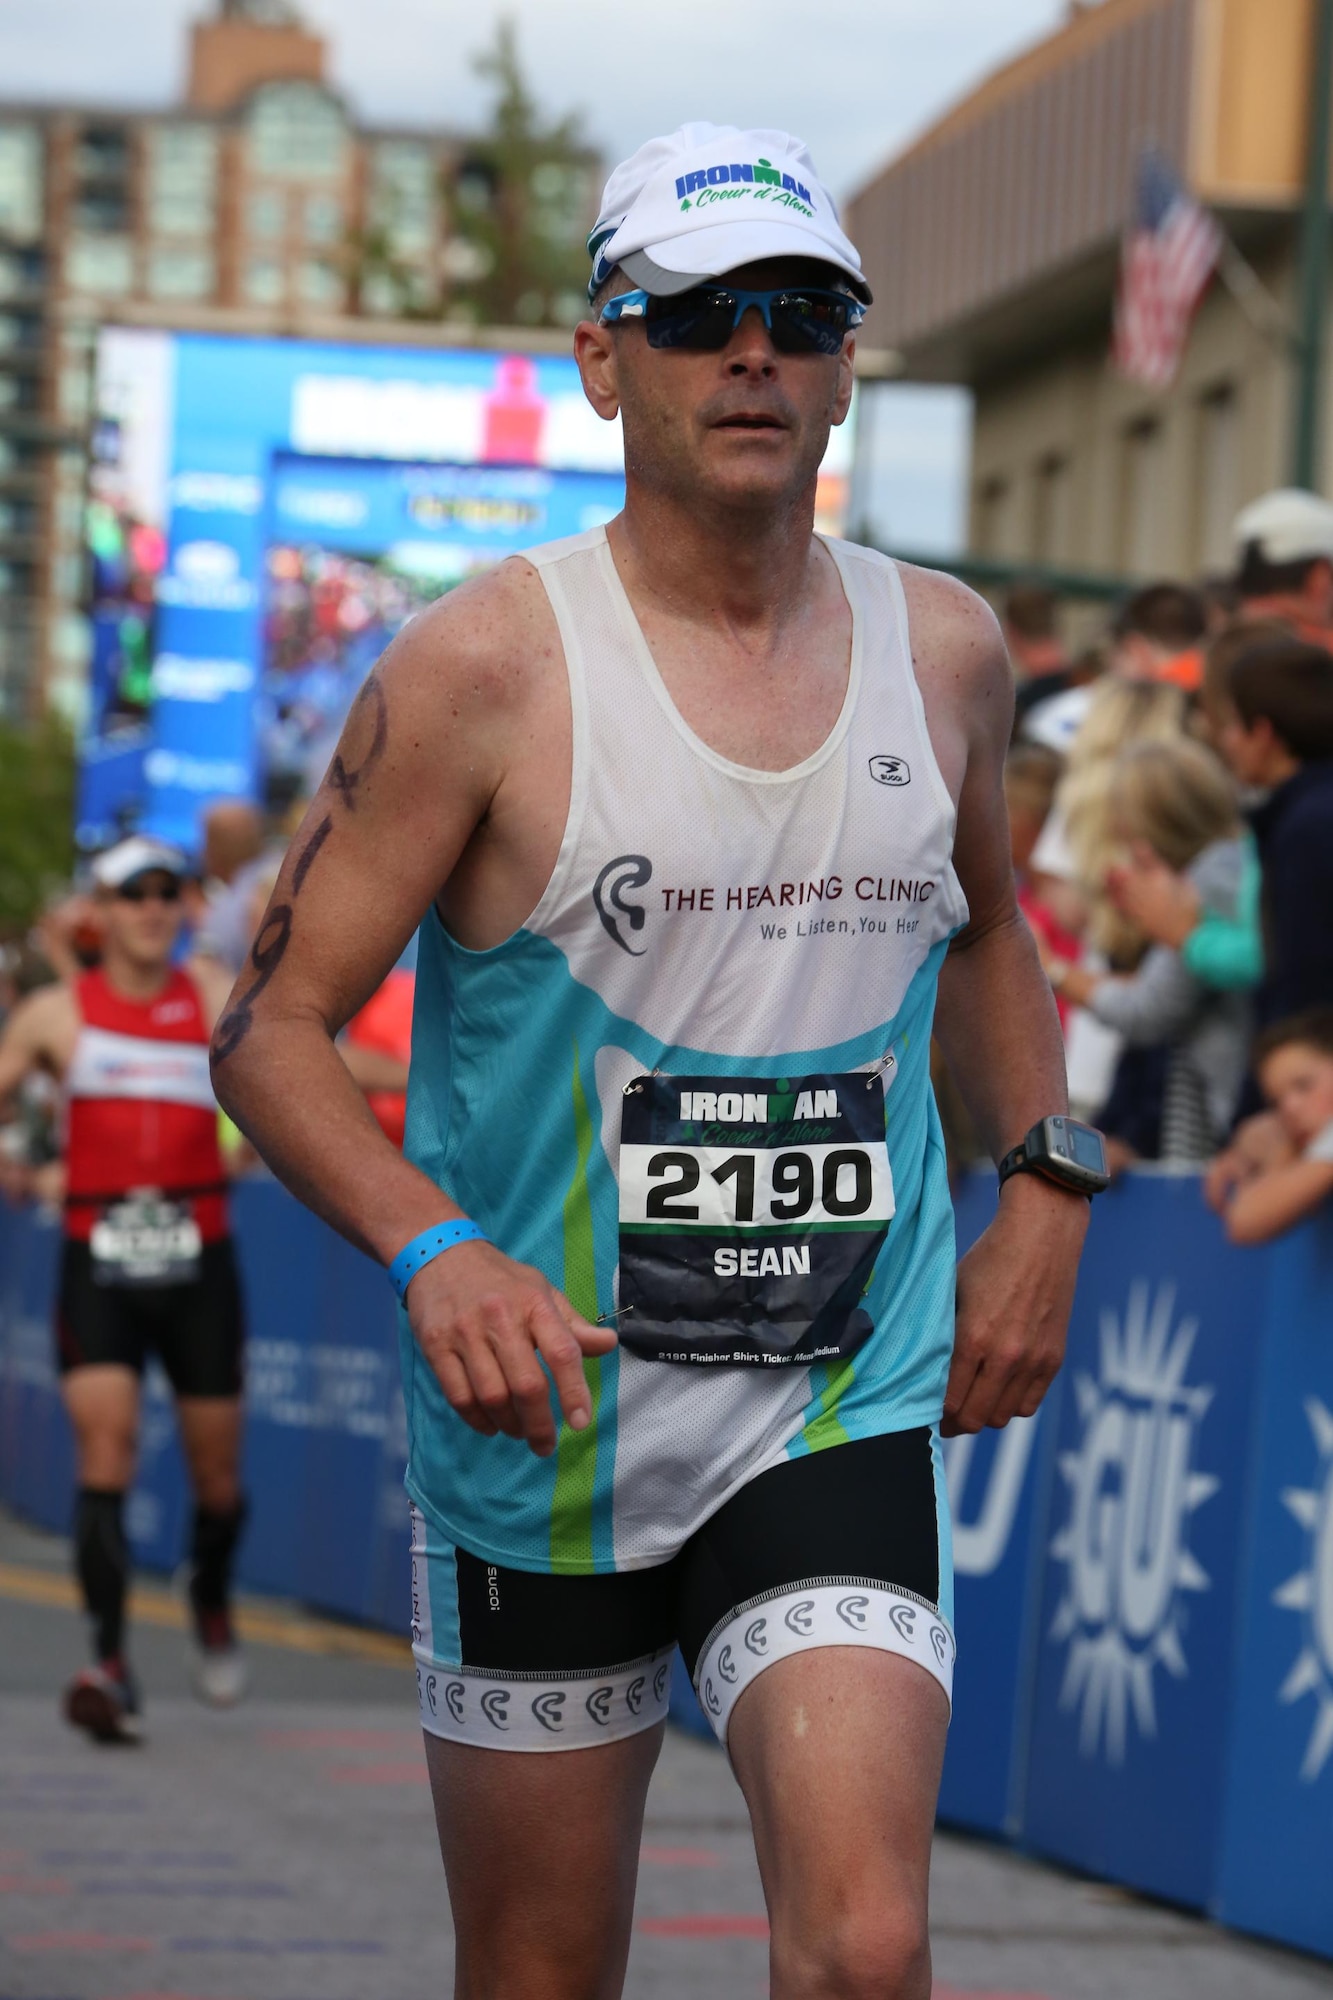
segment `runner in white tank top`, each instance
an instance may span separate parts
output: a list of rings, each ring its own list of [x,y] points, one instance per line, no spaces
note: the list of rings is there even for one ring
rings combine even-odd
[[[590,402],[626,428],[627,509],[609,528],[531,552],[414,620],[366,686],[214,1042],[219,1095],[289,1184],[393,1272],[400,1288],[413,1521],[413,1637],[436,1809],[457,1934],[457,1994],[615,1994],[627,1954],[638,1834],[677,1642],[748,1797],[770,1905],[774,1994],[929,1995],[925,1879],[955,1646],[939,1421],[967,1431],[1034,1411],[1059,1361],[1087,1204],[1029,1175],[1006,1184],[997,1221],[958,1271],[928,1061],[938,982],[940,1036],[981,1135],[997,1160],[1065,1101],[1059,1029],[1031,942],[1014,906],[1000,780],[1013,696],[993,618],[959,585],[811,535],[814,484],[830,424],[845,417],[865,280],[802,146],[785,134],[696,126],[649,145],[612,176],[594,239],[593,313],[574,342]],[[330,1040],[422,924],[406,1161],[378,1139],[340,1076]]]

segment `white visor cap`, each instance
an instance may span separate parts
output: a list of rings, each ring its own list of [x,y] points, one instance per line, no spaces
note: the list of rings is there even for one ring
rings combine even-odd
[[[671,135],[650,140],[611,173],[588,245],[593,261],[590,297],[618,265],[640,289],[667,297],[765,258],[800,257],[832,265],[864,303],[872,301],[858,253],[841,229],[833,199],[817,178],[805,142],[784,131],[698,123],[684,125]]]
[[[91,865],[91,875],[97,886],[115,891],[138,875],[152,871],[161,871],[181,879],[187,872],[188,863],[180,851],[148,836],[132,835],[95,857]]]
[[[1274,489],[1240,511],[1233,525],[1233,540],[1237,559],[1242,561],[1248,547],[1255,545],[1265,562],[1277,565],[1322,557],[1333,559],[1333,504],[1311,492],[1295,488]]]

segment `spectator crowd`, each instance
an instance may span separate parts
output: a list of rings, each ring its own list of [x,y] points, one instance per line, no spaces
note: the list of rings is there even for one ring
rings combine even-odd
[[[1234,573],[1202,589],[1167,580],[1136,590],[1115,608],[1103,642],[1071,659],[1059,644],[1056,599],[1037,585],[1013,589],[1005,606],[1006,633],[1018,680],[1014,737],[1005,773],[1019,902],[1034,935],[1064,1025],[1073,1110],[1103,1128],[1114,1169],[1149,1161],[1164,1170],[1206,1168],[1205,1193],[1236,1242],[1260,1242],[1292,1226],[1333,1195],[1333,505],[1309,493],[1281,489],[1245,508],[1236,521]]]

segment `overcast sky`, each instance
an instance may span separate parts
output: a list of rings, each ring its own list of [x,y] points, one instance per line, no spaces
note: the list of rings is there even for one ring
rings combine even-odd
[[[468,128],[484,119],[487,99],[469,64],[505,13],[516,20],[528,75],[541,102],[552,114],[580,110],[588,136],[612,159],[688,119],[782,126],[806,138],[821,176],[840,199],[849,194],[912,135],[995,64],[1051,28],[1067,11],[1066,0],[714,0],[350,0],[302,0],[301,12],[332,44],[332,81],[366,120]],[[186,23],[211,9],[207,0],[0,0],[0,96],[164,106],[177,98],[183,85]],[[904,391],[899,421],[876,425],[880,527],[903,540],[894,518],[914,523],[912,546],[947,546],[956,528],[962,428],[955,400]]]

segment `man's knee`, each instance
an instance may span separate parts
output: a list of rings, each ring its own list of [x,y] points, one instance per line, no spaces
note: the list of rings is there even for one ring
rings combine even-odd
[[[931,1981],[929,1938],[924,1912],[895,1901],[890,1893],[869,1890],[854,1902],[806,1923],[775,1916],[772,1947],[774,2000],[859,2000],[929,2000]]]

